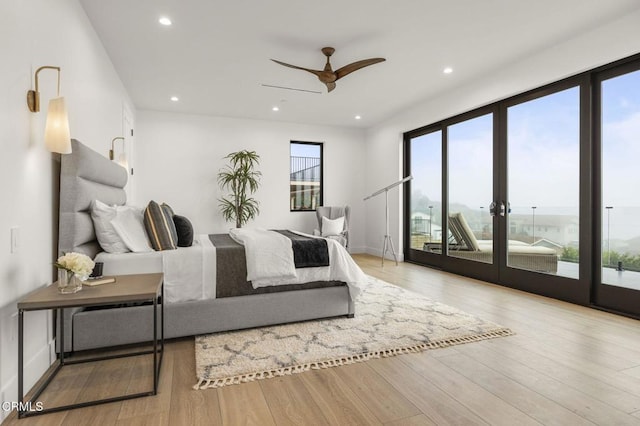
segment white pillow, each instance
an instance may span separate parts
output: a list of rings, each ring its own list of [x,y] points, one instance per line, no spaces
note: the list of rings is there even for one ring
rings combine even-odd
[[[344,228],[344,222],[345,218],[343,216],[336,219],[329,219],[326,217],[322,217],[322,237],[339,235],[343,232]]]
[[[100,245],[105,252],[112,253],[123,253],[130,251],[111,225],[111,222],[116,216],[118,209],[123,209],[123,206],[110,206],[98,200],[94,200],[91,206],[91,215],[94,225],[96,236]]]
[[[118,210],[115,218],[111,220],[111,224],[117,234],[122,240],[128,249],[133,252],[149,252],[154,251],[150,246],[148,240],[143,221],[143,215],[142,210],[136,210],[133,208]]]

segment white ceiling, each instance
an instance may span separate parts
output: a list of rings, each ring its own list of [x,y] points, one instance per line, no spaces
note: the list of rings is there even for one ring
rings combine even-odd
[[[302,0],[80,0],[138,109],[144,109],[340,126],[368,127],[438,93],[452,88],[614,19],[640,7],[638,0],[328,0],[313,2]],[[331,94],[312,74],[276,65],[270,58],[309,68],[322,69],[325,59],[319,49],[325,46],[337,48],[331,62],[335,69],[357,60],[373,57],[385,57],[387,61],[358,71],[337,82],[337,87]],[[323,92],[318,94],[262,87],[261,83]],[[164,28],[157,22],[160,16],[170,17],[174,24]],[[455,70],[447,76],[441,72],[447,65]],[[180,102],[170,102],[170,96],[179,96]],[[274,105],[281,107],[279,112],[271,111]],[[356,114],[363,116],[358,122],[353,118]]]

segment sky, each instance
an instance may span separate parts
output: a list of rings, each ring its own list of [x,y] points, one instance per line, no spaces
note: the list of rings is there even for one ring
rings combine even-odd
[[[310,144],[291,143],[291,156],[308,157],[313,157],[318,158],[320,155],[320,148],[318,145]]]

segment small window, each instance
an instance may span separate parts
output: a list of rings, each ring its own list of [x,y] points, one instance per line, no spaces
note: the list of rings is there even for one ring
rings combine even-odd
[[[317,206],[321,206],[323,201],[322,180],[322,159],[323,143],[291,141],[290,148],[290,211],[311,211],[315,210]]]

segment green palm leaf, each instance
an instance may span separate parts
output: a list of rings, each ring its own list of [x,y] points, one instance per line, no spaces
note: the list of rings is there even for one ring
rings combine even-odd
[[[217,179],[221,189],[230,191],[229,197],[218,199],[221,213],[226,221],[236,221],[236,226],[239,228],[250,220],[255,218],[259,213],[259,202],[253,198],[247,196],[256,192],[259,187],[261,172],[255,169],[259,165],[260,157],[255,151],[244,150],[228,154],[225,159],[229,160],[229,164],[219,171]]]

